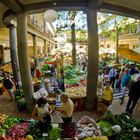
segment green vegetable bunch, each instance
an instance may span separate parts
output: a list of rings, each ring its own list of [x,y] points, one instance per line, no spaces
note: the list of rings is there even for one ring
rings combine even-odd
[[[98,124],[101,130],[102,134],[102,135],[106,136],[110,136],[113,135],[113,130],[111,128],[112,126],[109,122],[105,121],[99,121]]]
[[[133,135],[134,137],[133,133],[128,133],[120,132],[122,133],[118,133],[120,134],[116,136],[115,140],[133,140]]]
[[[58,128],[54,128],[48,132],[48,140],[58,140],[56,139],[61,138],[61,133],[62,129]]]

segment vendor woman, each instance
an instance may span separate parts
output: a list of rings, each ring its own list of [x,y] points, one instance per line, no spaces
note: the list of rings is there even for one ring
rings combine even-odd
[[[39,120],[40,124],[40,128],[42,132],[42,133],[46,130],[44,130],[47,126],[48,125],[51,123],[51,115],[50,115],[52,111],[51,108],[47,102],[47,100],[46,99],[41,97],[41,98],[38,99],[36,104],[33,110],[32,115],[33,118]]]
[[[110,81],[108,80],[106,80],[104,89],[103,94],[103,100],[104,108],[105,110],[103,111],[107,111],[108,107],[112,104],[113,96],[113,90],[110,85]]]

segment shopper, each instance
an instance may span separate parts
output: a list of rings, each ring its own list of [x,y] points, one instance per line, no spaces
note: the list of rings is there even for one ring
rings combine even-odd
[[[110,83],[113,89],[114,89],[115,80],[116,76],[117,72],[116,74],[116,69],[113,67],[112,67],[109,73],[109,75]]]
[[[102,91],[103,79],[102,75],[102,71],[100,69],[98,76],[98,91]]]
[[[8,92],[10,96],[12,101],[15,101],[14,93],[14,89],[13,89],[15,85],[13,81],[12,81],[9,73],[5,73],[4,76],[3,85]]]
[[[131,64],[130,73],[130,75],[132,75],[136,73],[136,70],[134,64]]]
[[[126,111],[130,113],[131,115],[133,112],[133,110],[138,101],[140,97],[140,75],[137,79],[137,81],[133,82],[130,89],[129,94],[129,99],[127,103]]]
[[[42,133],[45,132],[45,131],[47,127],[51,122],[51,116],[50,114],[52,113],[52,109],[51,108],[47,102],[47,101],[46,99],[41,97],[41,98],[38,99],[36,104],[32,112],[32,115],[33,119],[39,120],[40,125],[40,129]]]
[[[39,79],[41,80],[41,73],[39,67],[37,67],[36,70],[35,76]]]
[[[30,62],[30,66],[31,72],[32,77],[34,77],[35,67],[34,59],[33,58]]]
[[[61,106],[58,110],[61,112],[61,117],[64,123],[72,122],[72,116],[74,108],[74,105],[72,101],[66,94],[62,94],[60,98],[61,98],[62,105]]]
[[[105,86],[105,82],[110,79],[109,78],[108,72],[109,71],[105,70],[102,76],[103,80],[103,88]]]
[[[126,91],[131,81],[131,77],[129,73],[129,70],[127,69],[126,68],[124,76],[122,77],[121,86],[122,93],[121,104],[120,102],[121,106],[123,103]]]
[[[125,73],[125,69],[123,67],[119,74],[119,82],[118,87],[120,91],[121,89],[121,85],[122,77],[123,77]]]

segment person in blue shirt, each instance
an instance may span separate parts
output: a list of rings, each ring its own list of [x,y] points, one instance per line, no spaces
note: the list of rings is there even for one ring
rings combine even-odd
[[[121,86],[122,93],[121,104],[120,102],[121,106],[123,103],[126,91],[127,88],[129,83],[130,83],[131,79],[131,75],[129,74],[129,70],[127,69],[126,68],[124,76],[122,77]]]
[[[113,90],[114,88],[114,86],[117,73],[116,74],[116,70],[113,66],[109,73],[110,83],[110,84],[112,87]]]
[[[134,73],[136,72],[134,64],[132,64],[130,70],[130,75],[136,74]]]

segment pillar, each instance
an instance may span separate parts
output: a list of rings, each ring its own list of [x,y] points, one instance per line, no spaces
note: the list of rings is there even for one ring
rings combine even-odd
[[[71,26],[71,35],[72,49],[72,58],[73,64],[75,67],[77,63],[76,60],[76,42],[75,29],[75,24],[74,22]]]
[[[47,47],[46,40],[44,40],[44,55],[46,58],[47,54]]]
[[[49,50],[48,51],[50,55],[51,53],[52,47],[52,43],[50,41],[49,46]]]
[[[23,88],[26,101],[27,108],[30,112],[32,110],[34,105],[33,102],[34,104],[33,93],[34,93],[32,81],[30,67],[29,62],[29,58],[27,44],[27,21],[25,13],[24,12],[17,15],[17,36],[18,48],[18,52],[19,62],[21,78],[22,82],[22,86]]]
[[[96,97],[97,89],[98,73],[98,69],[99,57],[98,50],[99,52],[98,41],[98,37],[97,20],[97,14],[95,9],[88,9],[87,12],[87,16],[88,32],[88,66],[87,83],[87,95],[86,106],[86,110],[88,110],[89,111],[94,109],[96,105]]]
[[[10,34],[9,40],[10,38],[10,48],[11,60],[13,72],[14,79],[16,84],[16,88],[19,89],[19,83],[21,79],[20,78],[19,64],[18,60],[17,49],[17,41],[16,43],[17,39],[17,37],[16,30],[17,32],[15,25],[12,25],[12,24],[8,26],[9,30],[9,36]]]
[[[34,59],[35,67],[38,67],[39,66],[38,61],[38,55],[37,42],[37,36],[36,35],[32,35],[33,37],[33,49]]]

